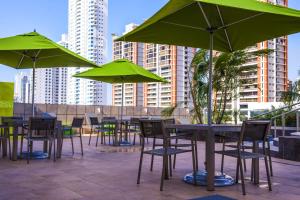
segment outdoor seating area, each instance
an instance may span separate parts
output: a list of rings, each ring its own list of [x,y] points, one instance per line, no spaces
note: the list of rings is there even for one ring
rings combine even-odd
[[[12,162],[7,158],[0,158],[0,173],[2,178],[0,179],[1,191],[0,198],[3,199],[42,199],[99,199],[99,195],[104,196],[108,199],[191,199],[217,194],[235,199],[250,199],[263,200],[272,199],[276,200],[285,199],[297,199],[300,194],[298,189],[299,175],[299,163],[290,161],[273,158],[274,175],[272,178],[272,192],[268,192],[267,181],[267,177],[262,165],[260,176],[260,186],[258,187],[250,182],[251,176],[250,170],[245,171],[245,184],[247,193],[246,197],[242,195],[242,189],[240,184],[224,187],[219,187],[213,192],[206,191],[206,187],[189,185],[183,182],[183,176],[192,171],[192,162],[190,153],[177,155],[176,168],[172,170],[172,177],[164,181],[164,189],[162,193],[159,189],[162,165],[161,157],[154,157],[153,171],[150,171],[151,161],[151,156],[145,155],[143,163],[142,172],[139,185],[136,184],[141,146],[122,146],[100,145],[96,147],[93,145],[88,145],[88,135],[83,136],[84,157],[79,150],[73,156],[70,142],[64,142],[62,153],[62,157],[55,162],[47,159],[39,160],[31,160],[29,165],[26,164],[26,159]],[[227,174],[234,176],[236,172],[236,159],[228,157],[225,162],[226,162],[224,170]],[[199,168],[204,168],[203,164],[205,156],[205,143],[197,142],[198,148]],[[216,165],[218,170],[221,163],[221,155],[216,155]],[[43,144],[41,143],[33,147],[36,149],[43,149]],[[145,143],[145,148],[152,149],[152,145],[149,140],[149,144]],[[80,147],[79,140],[74,140],[74,145]],[[216,149],[221,149],[222,145],[217,143]],[[247,161],[247,165],[251,167],[251,162]]]
[[[122,199],[139,199],[145,193],[152,191],[154,196],[158,199],[189,199],[216,194],[235,199],[269,199],[280,199],[285,195],[282,191],[287,190],[291,199],[299,195],[297,188],[297,173],[300,163],[275,158],[271,158],[266,146],[270,130],[270,121],[256,120],[245,121],[242,125],[223,125],[214,127],[214,133],[226,133],[226,137],[232,136],[231,141],[225,144],[222,142],[214,144],[215,152],[215,162],[213,168],[217,171],[222,171],[227,178],[232,177],[232,184],[221,187],[216,187],[213,193],[206,192],[207,181],[198,182],[198,172],[208,168],[207,157],[207,141],[199,136],[207,134],[206,126],[183,124],[178,123],[174,118],[167,119],[149,118],[145,117],[119,120],[115,117],[104,117],[100,120],[96,117],[89,117],[90,123],[89,127],[83,125],[86,119],[74,117],[70,126],[64,125],[54,117],[30,117],[28,121],[20,117],[3,117],[0,128],[1,132],[1,145],[2,154],[0,172],[5,181],[16,188],[14,194],[11,189],[0,195],[1,198],[18,196],[26,188],[32,191],[25,199],[37,199],[43,196],[58,199],[97,199],[97,190],[93,191],[96,187],[106,194],[110,193],[114,190],[121,192],[117,194],[110,194],[107,199],[114,199],[124,191],[128,189],[135,190]],[[42,176],[48,176],[36,190],[35,186]],[[191,172],[195,178],[189,181],[185,180],[184,176]],[[53,187],[48,191],[44,189],[51,183],[57,183],[60,187]],[[250,148],[244,144],[250,142],[254,145]],[[63,197],[55,193],[63,190]],[[19,187],[25,181],[31,183]],[[10,180],[4,179],[10,175],[13,176]],[[260,153],[257,148],[263,148]],[[264,165],[258,163],[263,160]],[[24,169],[29,173],[23,173]],[[19,173],[23,176],[14,175]],[[121,142],[126,140],[126,144]],[[274,171],[274,175],[269,171]]]
[[[196,0],[182,1],[170,0],[153,15],[149,17],[140,25],[130,24],[122,35],[111,33],[112,41],[108,42],[106,29],[108,10],[108,1],[69,1],[68,10],[70,15],[68,27],[74,33],[67,33],[58,44],[36,31],[0,38],[0,64],[19,70],[31,70],[30,76],[10,82],[0,82],[0,199],[36,199],[75,200],[112,199],[145,200],[149,199],[220,200],[300,200],[299,184],[300,180],[300,102],[300,79],[293,84],[288,78],[288,35],[300,33],[300,10],[289,8],[287,1],[225,0]],[[106,48],[111,48],[114,54],[108,55]],[[107,62],[109,55],[113,61]],[[268,109],[263,106],[268,102]]]

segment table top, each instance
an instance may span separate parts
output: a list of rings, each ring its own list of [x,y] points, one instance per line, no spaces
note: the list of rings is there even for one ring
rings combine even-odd
[[[184,130],[198,130],[207,131],[209,127],[207,124],[168,124],[167,123],[166,128],[186,129]],[[210,127],[212,127],[212,129],[215,133],[218,132],[240,132],[242,127],[241,125],[223,124],[214,124]]]

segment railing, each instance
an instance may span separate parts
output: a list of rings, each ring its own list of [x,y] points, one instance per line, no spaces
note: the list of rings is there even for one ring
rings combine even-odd
[[[272,128],[274,132],[274,136],[276,139],[277,135],[277,131],[279,128],[277,125],[277,119],[280,119],[281,117],[281,127],[282,135],[285,136],[286,130],[287,129],[286,124],[286,117],[289,116],[294,113],[296,114],[296,125],[295,130],[298,132],[300,128],[300,107],[300,102],[288,106],[282,107],[278,109],[273,110],[253,117],[250,119],[256,119],[261,118],[268,115],[275,113],[279,111],[283,111],[288,108],[289,108],[289,110],[280,114],[270,117],[273,124],[273,126]]]

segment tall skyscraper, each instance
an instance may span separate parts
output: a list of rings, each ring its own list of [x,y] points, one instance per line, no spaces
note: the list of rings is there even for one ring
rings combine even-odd
[[[37,103],[56,104],[66,104],[67,102],[67,69],[69,68],[60,67],[62,68],[52,68],[36,69],[35,88],[35,102]],[[57,43],[59,44],[67,48],[68,48],[67,34],[63,34],[61,39],[62,40]]]
[[[22,72],[18,72],[15,76],[14,95],[14,101],[18,103],[30,103],[31,101],[31,77],[28,72],[20,71]]]
[[[192,60],[196,50],[193,48],[168,45],[148,44],[129,42],[125,42],[115,41],[113,44],[113,59],[126,58],[154,73],[170,81],[171,82],[166,84],[160,83],[128,84],[125,84],[124,97],[124,105],[131,106],[135,106],[142,105],[146,107],[167,107],[183,102],[187,105],[189,101],[189,86],[187,74],[188,74],[188,68]],[[113,87],[113,105],[121,105],[121,84],[115,84]],[[138,25],[130,24],[126,26],[125,33],[134,29]]]
[[[68,11],[68,39],[69,49],[94,62],[100,65],[105,63],[107,56],[107,37],[108,15],[108,0],[69,0]],[[103,104],[109,104],[110,97],[108,97],[108,84],[85,79],[73,78],[72,76],[77,73],[87,70],[87,68],[68,68],[68,78],[67,103],[72,104],[82,104],[86,105]]]

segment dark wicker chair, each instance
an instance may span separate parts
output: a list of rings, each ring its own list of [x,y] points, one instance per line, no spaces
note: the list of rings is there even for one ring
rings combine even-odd
[[[83,130],[82,125],[83,127],[84,118],[80,118],[74,117],[71,126],[63,126],[63,132],[64,132],[62,144],[63,146],[63,143],[64,139],[68,139],[68,137],[71,141],[72,151],[73,156],[74,154],[74,147],[73,138],[75,137],[79,137],[80,141],[81,149],[81,153],[83,157],[83,147],[82,138]]]
[[[90,132],[89,141],[88,145],[90,145],[92,134],[96,132],[96,128],[97,130],[100,126],[100,125],[99,121],[97,117],[92,117],[88,118],[90,119],[90,125],[91,127]]]
[[[239,173],[241,174],[241,178],[243,194],[246,195],[244,180],[244,175],[242,159],[252,159],[253,163],[255,158],[259,163],[259,158],[264,158],[266,171],[268,182],[269,190],[272,190],[268,161],[267,157],[268,157],[266,145],[269,131],[270,129],[270,121],[263,120],[259,121],[250,120],[248,121],[244,121],[242,127],[241,133],[239,139],[237,143],[237,149],[229,150],[216,151],[216,153],[232,157],[237,158],[236,181],[238,184]],[[243,151],[243,143],[247,141],[253,142],[251,143],[256,144],[259,142],[262,142],[262,153],[256,152],[253,145],[253,152]]]
[[[48,157],[50,160],[52,148],[53,145],[53,161],[56,161],[56,148],[55,141],[56,135],[55,137],[56,118],[49,118],[35,117],[31,117],[29,120],[27,137],[26,135],[24,139],[27,139],[27,163],[29,163],[30,156],[32,153],[33,142],[36,141],[40,141],[49,142],[49,146]]]
[[[21,140],[20,152],[22,155],[23,149],[23,143],[25,134],[24,125],[24,121],[22,117],[1,117],[1,123],[6,126],[9,127],[13,128],[17,127],[18,135],[19,136]],[[6,137],[8,141],[9,154],[10,160],[11,158],[11,142],[10,140],[12,135],[14,134],[8,132],[8,134],[4,137]],[[21,128],[21,132],[19,132],[19,128]]]
[[[101,122],[100,127],[97,128],[97,132],[96,147],[98,146],[99,134],[101,138],[101,144],[106,144],[106,136],[108,136],[108,141],[110,145],[112,140],[113,144],[114,145],[115,145],[117,141],[116,140],[118,127],[118,123],[116,119],[114,118],[103,118]]]
[[[171,156],[183,153],[188,153],[188,152],[192,153],[193,172],[196,173],[195,154],[194,142],[195,143],[194,137],[190,137],[191,147],[190,149],[175,148],[171,146],[171,140],[176,138],[176,136],[172,136],[166,131],[165,126],[165,120],[140,120],[141,134],[141,142],[142,140],[141,146],[142,146],[141,150],[139,166],[137,184],[140,184],[141,171],[142,167],[144,153],[153,156],[159,156],[163,159],[161,179],[160,188],[161,192],[163,189],[163,183],[164,179],[168,177],[168,173],[172,174],[172,161],[167,159],[171,157]],[[145,138],[161,138],[163,142],[162,146],[149,150],[145,150]]]

